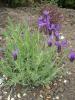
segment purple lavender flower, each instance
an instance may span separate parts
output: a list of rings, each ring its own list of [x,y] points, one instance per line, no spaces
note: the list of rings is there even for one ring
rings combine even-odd
[[[52,41],[54,37],[54,36],[55,35],[51,34],[49,39],[48,42],[48,46],[52,46]]]
[[[46,25],[47,29],[50,29],[50,23],[51,25],[50,20],[50,16],[47,16],[46,19]]]
[[[52,33],[50,36],[51,41],[52,39],[53,41],[54,36]]]
[[[59,32],[61,28],[61,25],[58,23],[54,23],[56,24],[52,23],[52,15],[51,15],[49,10],[45,10],[41,13],[43,14],[39,17],[38,22],[39,29],[43,29],[45,33],[52,33],[52,31],[55,32],[56,40],[59,40]]]
[[[12,57],[13,55],[14,60],[17,60],[18,50],[17,48],[16,51],[15,49],[12,53]]]
[[[58,31],[54,31],[56,32],[54,33],[56,38],[56,41],[60,41],[59,40],[60,35]]]
[[[68,42],[66,41],[68,40],[63,40],[61,43],[61,44],[63,47],[67,47]]]
[[[38,20],[38,23],[39,29],[46,25],[46,21],[45,23],[42,16],[40,16]]]
[[[72,63],[75,59],[75,52],[73,51],[71,51],[68,57],[69,57],[69,59]]]
[[[52,42],[49,38],[48,42],[48,46],[52,46]]]
[[[57,52],[60,53],[61,51],[61,43],[58,41],[56,41],[55,44],[57,47]]]

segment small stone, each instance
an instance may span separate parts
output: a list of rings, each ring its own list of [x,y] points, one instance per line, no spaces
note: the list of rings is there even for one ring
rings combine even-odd
[[[60,37],[61,41],[62,40],[65,38],[62,34]]]
[[[1,42],[2,38],[0,35],[0,40]]]
[[[2,77],[0,77],[0,87],[1,87],[4,85],[3,80],[4,82],[4,78]]]
[[[59,79],[59,82],[63,81],[61,80],[63,79]]]
[[[21,94],[19,92],[17,95],[18,98],[21,98]]]
[[[16,95],[13,96],[16,98]]]
[[[11,98],[11,100],[16,100],[13,98]]]
[[[34,98],[36,95],[36,93],[33,93]]]
[[[2,100],[2,96],[0,96],[0,100]]]
[[[59,96],[56,96],[56,100],[59,100]]]
[[[7,79],[6,75],[3,75],[3,79],[4,77],[6,81]]]
[[[3,75],[4,79],[6,76],[7,75]]]
[[[70,45],[70,48],[72,48],[72,45]]]
[[[61,32],[58,34],[63,34]]]
[[[43,98],[43,96],[44,95],[40,94],[40,97]]]
[[[73,74],[71,72],[67,72],[68,76],[69,75]]]
[[[6,95],[8,93],[5,91],[2,93]]]
[[[23,96],[26,96],[28,94],[24,93]]]
[[[34,89],[36,87],[31,87]]]
[[[57,86],[57,83],[54,83],[54,86]]]
[[[67,82],[67,80],[64,80],[65,85]]]
[[[3,78],[0,78],[0,86],[3,82]]]
[[[47,99],[49,100],[51,97],[52,96],[48,96]]]
[[[10,94],[7,99],[8,100],[12,100],[10,98]]]

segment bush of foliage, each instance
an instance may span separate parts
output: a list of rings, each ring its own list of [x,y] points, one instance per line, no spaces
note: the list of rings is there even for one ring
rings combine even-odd
[[[23,6],[27,6],[31,4],[34,4],[36,2],[41,3],[41,0],[3,0],[0,2],[2,2],[9,5],[11,7]]]
[[[58,3],[59,6],[67,8],[75,8],[75,0],[59,0]]]
[[[58,55],[57,55],[55,47],[49,48],[45,43],[44,45],[42,37],[43,38],[39,32],[30,32],[28,25],[27,26],[25,22],[25,25],[16,24],[16,25],[10,22],[7,28],[7,32],[4,33],[4,34],[6,37],[6,48],[4,54],[4,59],[3,57],[0,61],[0,72],[7,77],[6,83],[10,85],[16,84],[29,85],[33,85],[35,86],[47,84],[51,82],[57,75],[61,70],[62,62],[60,58],[58,61]]]
[[[30,0],[9,0],[8,2],[9,6],[15,7],[16,6],[22,6],[20,5],[24,6],[28,5],[29,1]],[[33,2],[33,1],[34,0],[30,1]]]
[[[50,2],[48,3],[58,5],[58,1],[60,0],[47,0],[47,2]],[[44,1],[45,1],[46,0],[44,0]]]
[[[4,2],[2,3],[7,4],[11,7],[23,6],[27,6],[33,4],[31,5],[38,3],[44,3],[42,2],[53,4],[57,4],[58,2],[58,0],[1,0],[0,2]]]
[[[1,0],[0,3],[0,4],[3,3],[4,5],[7,4],[11,7],[23,6],[27,6],[33,4],[31,5],[38,3],[36,2],[40,3],[44,3],[43,2],[52,4],[56,5],[67,8],[67,7],[70,8],[75,8],[75,0]]]

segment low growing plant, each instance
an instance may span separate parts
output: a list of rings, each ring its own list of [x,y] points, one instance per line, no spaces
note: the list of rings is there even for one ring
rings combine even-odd
[[[10,85],[16,84],[29,85],[35,85],[33,86],[44,85],[50,83],[58,74],[60,71],[62,64],[62,62],[60,58],[58,62],[58,59],[55,47],[51,47],[51,48],[44,44],[42,40],[44,40],[41,38],[43,38],[39,32],[35,32],[31,33],[29,29],[28,24],[27,26],[25,22],[25,25],[16,24],[16,25],[11,22],[9,22],[9,24],[7,28],[7,32],[4,33],[4,34],[6,37],[6,48],[4,54],[4,58],[0,60],[0,69],[1,73],[7,77],[6,83]]]

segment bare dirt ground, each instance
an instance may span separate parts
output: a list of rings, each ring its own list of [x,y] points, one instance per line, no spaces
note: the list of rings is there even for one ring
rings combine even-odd
[[[29,90],[26,92],[25,88],[20,88],[20,85],[19,88],[14,90],[17,91],[12,93],[15,93],[11,95],[12,99],[8,99],[11,97],[9,97],[10,93],[10,88],[8,87],[4,87],[0,88],[0,100],[75,100],[75,63],[66,62],[68,63],[64,66],[68,69],[67,75],[66,76],[62,78],[62,76],[60,76],[60,78],[55,81],[51,86],[37,88],[37,89],[33,87],[33,89]],[[39,9],[31,8],[27,8],[23,7],[21,8],[12,9],[10,8],[0,8],[0,47],[1,47],[3,43],[4,45],[4,40],[2,36],[3,31],[4,32],[6,25],[8,21],[7,20],[8,16],[9,16],[13,19],[14,23],[15,21],[18,22],[22,23],[26,20],[29,20],[29,24],[32,25],[33,25],[33,27],[37,27],[37,25],[35,26],[35,25],[37,22],[38,15]],[[75,48],[75,10],[69,9],[59,9],[63,14],[65,17],[65,21],[63,22],[62,31],[62,32],[67,39],[68,40],[69,40],[70,45],[69,49],[71,48]],[[1,50],[0,52],[0,56],[2,56]]]

